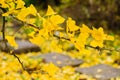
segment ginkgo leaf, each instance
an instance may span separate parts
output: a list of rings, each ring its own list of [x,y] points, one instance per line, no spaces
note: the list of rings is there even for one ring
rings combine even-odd
[[[101,27],[97,29],[95,28],[94,27],[91,34],[92,36],[95,40],[105,40],[106,36],[106,34],[104,32],[102,27]]]
[[[28,6],[30,7],[25,8],[25,7],[21,9],[22,10],[18,13],[17,18],[23,21],[29,20],[26,18],[28,15],[32,15],[36,16],[37,12],[37,11],[33,5]]]
[[[102,48],[103,46],[103,41],[100,41],[95,40],[91,41],[90,45],[94,47],[100,46],[98,47]]]
[[[38,45],[39,44],[40,45],[44,43],[44,38],[40,36],[39,37],[35,37],[31,39],[30,38],[30,42],[32,42],[34,44]]]
[[[15,40],[15,37],[13,36],[5,36],[8,41],[9,44],[10,42],[10,45],[16,48],[18,47],[18,45]]]
[[[56,12],[54,12],[54,10],[50,7],[52,6],[48,5],[48,10],[47,8],[46,16],[48,16],[56,14]]]
[[[67,32],[70,31],[74,31],[79,29],[79,25],[78,27],[73,19],[72,21],[72,18],[68,18],[67,23]]]
[[[37,13],[37,11],[35,7],[33,7],[35,6],[31,4],[29,8],[28,6],[28,9],[30,13],[31,14],[35,16]]]
[[[55,24],[59,24],[63,23],[65,19],[59,15],[54,15],[50,17],[51,22]]]
[[[20,20],[25,21],[26,20],[26,16],[29,14],[29,10],[28,12],[27,8],[23,7],[25,8],[22,8],[20,12],[18,13],[17,18]]]
[[[80,31],[82,33],[90,33],[91,31],[92,30],[88,28],[90,27],[86,26],[88,25],[82,24],[82,28],[81,26]]]
[[[17,4],[16,9],[24,7],[25,3],[25,2],[21,0],[17,0],[16,2]]]

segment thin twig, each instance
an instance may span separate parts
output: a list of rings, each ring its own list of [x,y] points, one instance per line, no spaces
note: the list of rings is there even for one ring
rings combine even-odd
[[[59,39],[63,39],[69,41],[71,40],[69,38],[61,37],[57,35],[53,34],[53,36]]]
[[[17,59],[21,65],[24,71],[25,70],[26,70],[22,62],[19,57],[15,54],[11,54],[16,58],[17,58]]]
[[[85,45],[85,47],[93,48],[98,50],[101,51],[106,50],[111,51],[115,51],[120,52],[120,49],[113,49],[102,47],[104,48],[90,46],[91,45]],[[54,34],[53,36],[59,39],[62,39],[70,41],[70,39],[69,38],[61,37],[57,35]]]
[[[17,59],[19,62],[23,70],[29,73],[29,74],[33,72],[34,71],[31,71],[25,67],[23,63],[20,59],[15,53],[11,53],[11,55],[13,55],[16,59],[17,57]]]
[[[30,70],[29,68],[25,68],[25,65],[24,67],[23,63],[18,56],[14,53],[11,54],[16,58],[17,58],[17,59],[22,67],[23,70],[28,72],[30,74],[34,72],[34,70]]]
[[[5,50],[6,48],[7,52],[11,54],[10,49],[7,44],[7,41],[5,37],[5,22],[6,24],[5,16],[1,16],[3,17],[3,23],[1,33],[2,31],[2,38],[4,39],[2,39],[5,45]],[[25,69],[25,68],[23,64],[19,58],[16,54],[12,54],[16,59],[17,57],[17,59],[21,65],[23,69],[24,71]],[[5,9],[0,7],[0,8],[3,12],[4,13],[7,11]]]
[[[2,40],[5,45],[5,49],[4,50],[9,52],[9,49],[7,45],[7,41],[5,37],[5,25],[6,19],[5,21],[5,16],[2,16],[3,22],[1,31],[2,33]],[[0,8],[4,14],[6,11],[5,9],[0,7]]]
[[[3,16],[3,20],[2,31],[1,29],[3,41],[5,45],[5,49],[8,49],[5,36],[5,16]]]

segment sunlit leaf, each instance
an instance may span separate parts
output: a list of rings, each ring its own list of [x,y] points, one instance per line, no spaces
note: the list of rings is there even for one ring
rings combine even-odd
[[[68,28],[66,29],[68,33],[70,31],[75,31],[79,29],[79,25],[78,27],[73,19],[72,21],[72,18],[68,18],[66,27]]]
[[[17,0],[16,2],[17,4],[16,8],[19,9],[19,8],[23,8],[25,4],[25,2],[21,0]]]
[[[21,10],[17,16],[17,18],[23,21],[27,21],[27,17],[28,15],[32,15],[36,16],[37,12],[36,8],[32,5],[28,6],[30,7],[25,8],[25,7],[21,9]]]
[[[65,19],[59,15],[54,15],[50,17],[51,22],[54,24],[59,24],[63,23]]]
[[[48,10],[47,8],[46,16],[48,16],[56,14],[56,12],[54,12],[54,10],[50,7],[52,6],[48,5]]]
[[[15,37],[13,36],[6,36],[6,38],[10,44],[12,46],[16,48],[18,47],[17,42],[16,44]]]

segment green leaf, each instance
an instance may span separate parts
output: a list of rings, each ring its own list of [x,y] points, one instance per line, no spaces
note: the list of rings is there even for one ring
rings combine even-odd
[[[42,27],[43,21],[38,17],[36,17],[36,20],[34,24],[39,27]]]
[[[34,29],[32,28],[25,28],[24,31],[27,35],[28,34],[34,31]]]

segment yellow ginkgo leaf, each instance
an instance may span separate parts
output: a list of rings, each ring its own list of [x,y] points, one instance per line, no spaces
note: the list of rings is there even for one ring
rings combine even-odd
[[[79,25],[78,27],[73,19],[72,21],[72,18],[68,18],[67,23],[67,30],[66,28],[67,32],[70,31],[75,31],[79,29]]]
[[[93,47],[97,47],[97,46],[101,48],[105,45],[103,45],[103,40],[99,41],[98,40],[95,40],[91,41],[90,45]]]
[[[63,23],[65,19],[59,15],[54,15],[50,17],[50,21],[55,24],[59,24]]]
[[[13,36],[6,36],[6,39],[9,41],[7,42],[11,44],[10,45],[16,48],[18,47],[18,45],[15,40],[15,37]]]
[[[19,13],[18,13],[17,17],[19,20],[26,21],[26,17],[29,13],[28,9],[24,7],[24,9],[23,7]]]
[[[86,26],[88,25],[82,24],[82,28],[81,26],[80,31],[82,33],[90,33],[91,31],[92,30],[88,28],[90,27]]]
[[[51,8],[52,7],[48,5],[48,10],[47,8],[46,16],[53,15],[57,13],[55,12],[53,12],[55,11]]]
[[[105,40],[106,36],[106,34],[104,32],[102,27],[101,27],[97,29],[95,28],[94,27],[91,33],[92,37],[96,40],[102,40],[100,41]]]
[[[17,5],[16,7],[17,9],[20,8],[24,7],[25,3],[25,2],[21,0],[18,0],[16,1]]]
[[[33,5],[31,4],[29,7],[25,8],[25,7],[21,9],[22,10],[18,13],[17,17],[19,20],[26,21],[29,19],[25,18],[29,15],[33,15],[36,16],[37,12],[37,11]]]
[[[43,44],[45,40],[44,39],[43,37],[39,36],[35,37],[31,38],[33,39],[29,39],[31,43],[32,42],[34,44],[39,45]]]
[[[36,16],[37,12],[36,7],[35,9],[34,5],[31,4],[27,9],[29,10],[29,13],[35,16]]]

